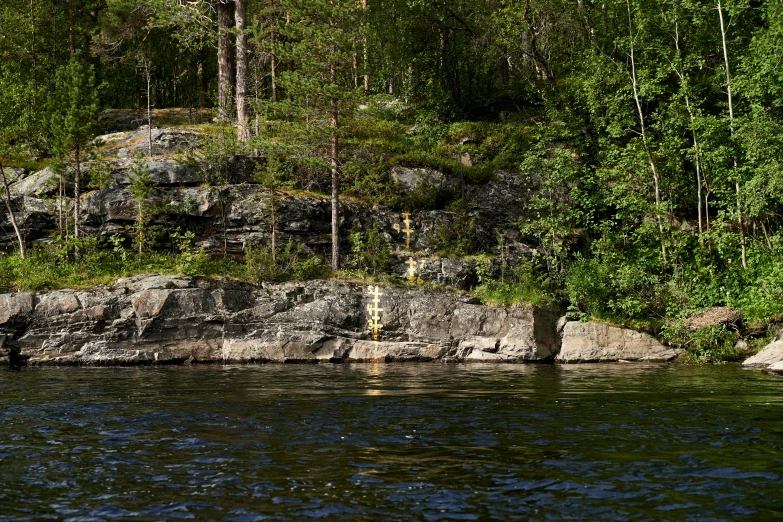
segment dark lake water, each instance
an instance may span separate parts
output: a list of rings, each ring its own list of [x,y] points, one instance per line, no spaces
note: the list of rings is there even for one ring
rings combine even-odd
[[[328,520],[729,520],[783,518],[783,378],[733,366],[627,365],[492,365],[388,364],[384,365],[291,365],[0,370],[0,520],[299,520],[318,517]]]

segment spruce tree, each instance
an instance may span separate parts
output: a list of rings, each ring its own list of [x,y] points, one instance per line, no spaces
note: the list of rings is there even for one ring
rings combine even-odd
[[[94,68],[83,59],[80,51],[76,49],[67,64],[57,70],[54,90],[49,101],[49,129],[54,141],[55,150],[60,154],[73,154],[75,170],[74,189],[74,238],[78,239],[80,235],[79,223],[80,211],[81,155],[92,137],[97,127],[97,120],[99,107]]]

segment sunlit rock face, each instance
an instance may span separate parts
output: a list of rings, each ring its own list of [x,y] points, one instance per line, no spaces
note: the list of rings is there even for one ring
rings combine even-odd
[[[278,362],[291,363],[395,361],[457,361],[536,362],[552,361],[558,349],[554,326],[557,315],[546,309],[529,306],[506,308],[487,307],[460,295],[414,288],[381,288],[376,310],[367,310],[373,301],[368,285],[323,281],[256,286],[235,281],[162,276],[141,276],[117,281],[116,285],[88,290],[64,290],[51,292],[0,294],[0,333],[4,352],[12,351],[23,354],[30,364],[67,365],[119,365],[197,362]],[[382,323],[377,340],[371,335],[367,322],[376,313]]]
[[[662,362],[671,360],[682,354],[682,350],[664,346],[649,334],[599,323],[571,321],[564,324],[561,336],[562,340],[561,348],[556,357],[556,362],[567,363],[631,361]]]
[[[743,365],[747,367],[768,368],[777,371],[783,371],[783,340],[778,339],[770,343],[758,353],[744,361]]]

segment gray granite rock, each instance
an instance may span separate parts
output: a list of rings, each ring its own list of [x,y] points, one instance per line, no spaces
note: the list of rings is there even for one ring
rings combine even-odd
[[[412,191],[424,184],[437,188],[443,186],[447,181],[446,175],[436,170],[423,168],[412,168],[401,166],[394,166],[391,170],[392,179],[402,188],[406,191]]]
[[[13,350],[29,358],[30,365],[115,365],[199,362],[245,362],[448,361],[551,362],[558,349],[554,328],[555,316],[548,310],[530,306],[497,308],[474,304],[471,299],[459,295],[414,288],[382,288],[379,305],[382,327],[379,339],[373,339],[368,328],[372,298],[369,286],[329,281],[315,281],[257,286],[234,281],[161,276],[142,276],[119,280],[114,285],[87,290],[61,290],[52,292],[0,294],[0,357]]]
[[[636,361],[659,362],[671,360],[682,354],[682,350],[664,346],[649,334],[599,323],[572,321],[567,323],[563,326],[561,348],[556,358],[556,362],[567,363],[608,362],[621,361]]]
[[[755,355],[747,359],[743,362],[743,366],[752,367],[766,368],[779,363],[783,362],[783,340],[776,340],[769,344]]]

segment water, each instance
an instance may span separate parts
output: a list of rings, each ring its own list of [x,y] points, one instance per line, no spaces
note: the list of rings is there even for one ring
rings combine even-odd
[[[757,519],[783,516],[783,378],[733,366],[693,367],[674,365],[389,365],[237,366],[0,370],[0,520],[292,520],[319,518],[331,520],[546,520],[561,519],[620,520]]]

